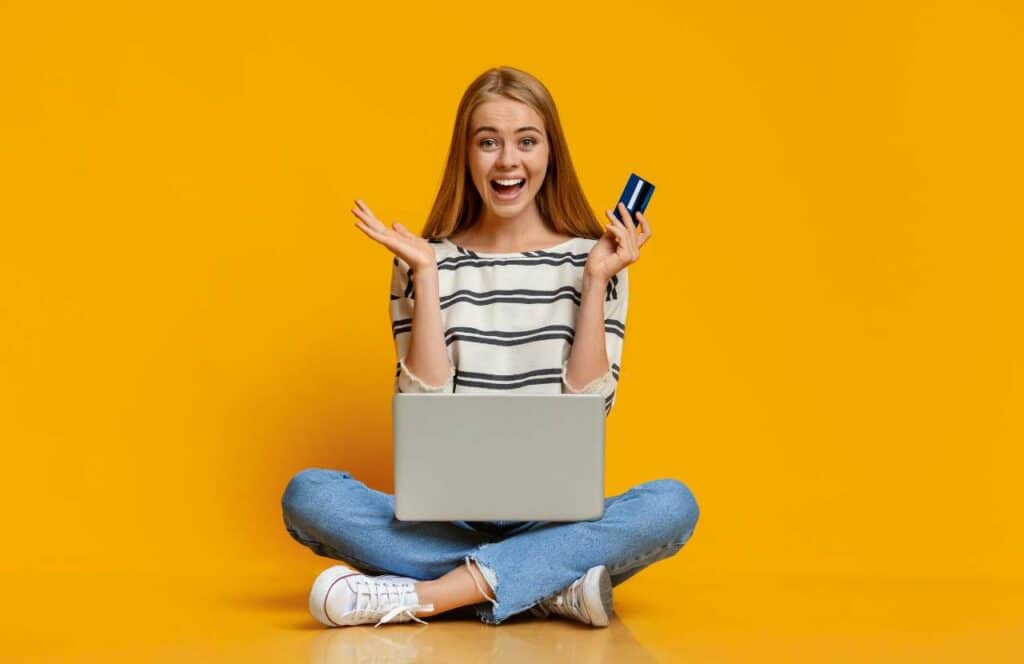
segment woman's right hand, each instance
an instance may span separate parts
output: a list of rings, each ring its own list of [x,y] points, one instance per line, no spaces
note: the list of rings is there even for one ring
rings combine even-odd
[[[415,273],[424,267],[436,267],[436,255],[434,250],[426,239],[414,234],[398,222],[394,222],[392,230],[388,228],[378,220],[368,206],[359,199],[355,199],[356,207],[351,212],[357,217],[356,226],[372,239],[387,247],[391,252],[406,262]]]

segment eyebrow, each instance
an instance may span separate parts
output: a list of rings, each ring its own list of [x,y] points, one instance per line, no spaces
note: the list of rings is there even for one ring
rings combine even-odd
[[[472,135],[474,136],[479,133],[483,131],[491,131],[496,133],[499,131],[495,128],[490,126],[481,126],[474,131]],[[517,129],[515,133],[533,130],[539,133],[543,133],[539,129],[533,126],[524,126]]]

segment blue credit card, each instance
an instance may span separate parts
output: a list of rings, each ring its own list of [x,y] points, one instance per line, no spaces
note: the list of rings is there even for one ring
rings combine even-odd
[[[645,211],[655,189],[654,185],[635,174],[631,173],[624,190],[618,202],[623,203],[633,218],[634,225],[638,227],[639,223],[634,213]],[[612,211],[619,220],[623,221],[619,212],[618,203]]]

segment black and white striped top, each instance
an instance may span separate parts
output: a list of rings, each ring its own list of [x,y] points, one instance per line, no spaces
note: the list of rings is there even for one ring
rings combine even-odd
[[[437,255],[441,319],[446,345],[453,369],[444,385],[428,385],[408,371],[404,361],[408,351],[415,295],[411,269],[402,259],[394,257],[391,282],[390,313],[397,358],[394,388],[396,392],[441,392],[474,393],[504,390],[533,394],[596,393],[604,395],[606,416],[614,404],[621,363],[628,298],[628,267],[609,280],[604,299],[604,329],[610,372],[577,390],[568,385],[565,373],[581,301],[583,272],[589,251],[598,240],[576,237],[544,250],[512,253],[484,253],[467,250],[446,239],[429,240]]]

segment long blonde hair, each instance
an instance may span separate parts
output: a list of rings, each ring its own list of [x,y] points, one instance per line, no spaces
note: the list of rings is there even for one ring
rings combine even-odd
[[[471,179],[467,163],[468,135],[472,113],[482,103],[502,97],[526,104],[542,117],[550,147],[545,179],[536,196],[539,213],[557,232],[596,239],[600,238],[604,232],[585,196],[574,169],[554,101],[546,87],[532,75],[511,67],[497,67],[485,71],[468,86],[458,106],[447,160],[439,190],[421,236],[427,239],[445,238],[473,225],[483,207],[483,202]]]

